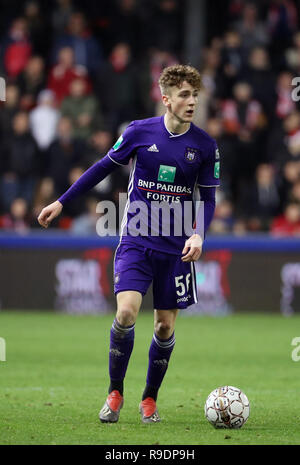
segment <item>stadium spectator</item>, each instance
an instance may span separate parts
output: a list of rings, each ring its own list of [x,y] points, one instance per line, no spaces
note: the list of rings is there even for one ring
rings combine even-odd
[[[283,131],[274,141],[273,154],[274,158],[280,166],[290,160],[300,160],[300,113],[297,111],[292,111],[283,121]],[[277,142],[277,148],[275,145]]]
[[[126,43],[129,45],[132,52],[135,57],[137,56],[138,52],[143,52],[144,46],[143,40],[141,40],[142,23],[138,11],[138,5],[136,0],[118,0],[115,2],[117,7],[115,11],[110,15],[109,22],[106,32],[106,39],[109,43],[111,49],[111,44],[115,45],[118,43]]]
[[[269,164],[263,163],[257,166],[254,183],[250,182],[244,185],[240,192],[240,196],[237,203],[237,210],[240,216],[242,215],[248,220],[256,221],[257,225],[256,229],[264,231],[268,231],[270,226],[270,222],[274,216],[278,215],[281,206],[280,197],[280,191],[274,167]]]
[[[2,177],[1,193],[2,201],[5,210],[8,211],[12,202],[18,197],[22,197],[30,206],[32,201],[35,187],[38,175],[38,153],[36,144],[29,130],[29,122],[27,113],[23,112],[18,112],[13,119],[13,129],[11,134],[7,135],[5,142],[5,149],[7,160],[6,170]]]
[[[9,84],[6,89],[6,102],[1,102],[0,109],[0,136],[1,136],[0,153],[0,215],[2,211],[9,209],[10,200],[6,203],[6,195],[4,198],[5,183],[8,182],[8,186],[10,186],[10,182],[15,178],[15,174],[11,172],[9,166],[8,153],[10,138],[13,129],[13,120],[19,109],[19,90],[17,86],[13,84]]]
[[[14,231],[20,234],[28,233],[30,229],[30,224],[29,211],[28,204],[25,199],[21,198],[16,198],[12,203],[10,207],[10,211],[2,216],[0,219],[0,227],[4,230],[10,231]]]
[[[218,93],[218,88],[221,83],[217,81],[219,77],[218,72],[221,62],[220,50],[212,47],[208,47],[203,50],[201,57],[201,61],[199,64],[199,66],[201,73],[203,85],[205,89],[207,94],[210,99]]]
[[[283,214],[278,216],[273,220],[270,231],[272,235],[277,237],[288,236],[300,236],[300,204],[292,202],[288,203],[284,210]]]
[[[229,4],[227,10],[227,14],[228,16],[227,21],[231,24],[236,22],[241,19],[242,16],[245,3],[245,0],[229,0]]]
[[[75,78],[70,85],[70,95],[63,99],[60,109],[62,116],[65,116],[71,119],[73,127],[73,131],[74,137],[85,139],[90,136],[95,129],[101,126],[103,119],[98,102],[94,94],[87,95],[87,84],[85,79],[81,78]]]
[[[293,37],[293,41],[292,45],[285,50],[284,57],[284,62],[285,66],[297,75],[299,75],[300,67],[300,31],[297,30],[294,34]]]
[[[251,140],[251,133],[262,126],[264,123],[262,107],[259,102],[252,97],[252,87],[246,82],[240,81],[235,84],[233,91],[233,99],[224,100],[221,105],[221,114],[225,132],[229,134],[235,134],[242,140]]]
[[[214,217],[210,226],[210,232],[214,234],[226,234],[232,232],[234,221],[234,207],[231,201],[225,198],[224,198],[217,202],[215,213]]]
[[[293,74],[288,71],[283,71],[277,76],[276,90],[277,98],[276,103],[276,107],[275,112],[278,119],[283,119],[296,110],[296,105],[292,98],[292,91],[293,89],[292,84]]]
[[[100,216],[96,211],[98,203],[97,199],[92,197],[88,197],[85,204],[86,206],[85,211],[80,215],[73,219],[70,228],[70,233],[74,235],[84,236],[85,235],[94,235],[96,231],[96,225],[98,220]]]
[[[291,185],[298,181],[300,178],[300,161],[289,161],[287,162],[286,162],[283,168],[283,173],[284,177]]]
[[[258,6],[253,2],[246,2],[243,7],[242,13],[242,17],[233,25],[234,29],[239,33],[241,40],[241,48],[244,61],[247,61],[249,53],[254,47],[261,46],[265,47],[268,46],[269,40],[269,36],[266,24],[259,19]]]
[[[300,206],[300,178],[293,183],[289,192],[289,199],[291,202],[295,202],[299,204]]]
[[[34,197],[33,202],[31,222],[31,227],[33,228],[39,226],[36,219],[39,213],[45,204],[50,203],[55,200],[55,196],[54,183],[53,178],[48,176],[41,179],[37,186]]]
[[[159,48],[151,48],[142,63],[140,73],[140,79],[142,104],[146,115],[154,116],[162,115],[164,110],[161,103],[159,86],[157,84],[157,80],[162,71],[165,67],[177,64],[178,60],[174,54]]]
[[[222,153],[221,161],[222,183],[219,190],[223,193],[225,197],[232,200],[233,198],[233,191],[234,181],[233,177],[235,170],[236,156],[235,149],[235,143],[232,136],[225,134],[222,119],[217,117],[212,117],[207,120],[206,124],[205,129],[217,142],[221,155]]]
[[[8,144],[9,136],[12,131],[12,122],[15,116],[19,110],[19,99],[20,95],[19,88],[13,84],[9,84],[6,89],[6,101],[0,104],[0,136],[1,138],[0,151],[0,214],[4,209],[4,198],[2,198],[4,179],[8,179],[14,176],[14,173],[7,174],[9,170],[8,163],[8,156],[7,152],[8,150]]]
[[[273,125],[269,130],[267,150],[269,161],[276,164],[276,165],[280,171],[286,163],[293,160],[297,160],[300,154],[299,147],[300,125],[300,114],[298,111],[294,111],[283,119],[282,124]]]
[[[51,32],[48,17],[49,5],[46,4],[49,2],[43,2],[43,6],[41,9],[41,3],[37,0],[30,0],[25,2],[23,15],[27,22],[29,35],[32,44],[33,52],[36,55],[44,56],[48,54],[48,49],[51,43]]]
[[[25,67],[32,53],[32,45],[29,38],[28,31],[28,24],[24,17],[19,17],[14,19],[7,33],[2,40],[0,46],[0,62],[3,72],[10,78],[16,78],[22,71]]]
[[[241,45],[241,39],[240,35],[237,31],[233,30],[227,30],[224,36],[224,40],[223,45],[221,51],[221,70],[223,82],[223,93],[220,95],[225,98],[231,95],[232,88],[233,86],[239,78],[244,65],[243,61]]]
[[[239,191],[242,187],[244,183],[252,179],[257,165],[262,160],[263,156],[262,132],[266,123],[262,107],[258,101],[252,98],[252,90],[250,85],[246,82],[238,81],[233,88],[233,99],[224,100],[221,105],[221,117],[225,134],[230,141],[232,153],[227,158],[227,162],[231,168],[231,176],[227,173],[231,187],[233,201],[236,202],[239,196]]]
[[[18,76],[17,83],[21,93],[21,98],[20,105],[23,110],[28,111],[32,109],[36,104],[37,97],[40,91],[45,88],[45,82],[46,78],[45,73],[45,64],[43,58],[39,56],[32,56],[28,61],[22,73]]]
[[[89,93],[91,90],[91,83],[88,76],[86,68],[80,65],[76,65],[74,62],[74,50],[70,47],[62,47],[58,53],[58,62],[54,66],[49,73],[48,79],[47,88],[51,89],[55,93],[57,105],[59,106],[64,98],[70,95],[70,86],[73,81],[78,78],[83,79],[86,83],[86,93]]]
[[[54,43],[52,54],[52,62],[56,64],[58,55],[61,48],[66,47],[71,47],[74,51],[75,61],[76,65],[81,65],[85,67],[90,75],[93,76],[98,69],[102,59],[102,51],[98,41],[93,36],[90,31],[85,17],[82,12],[73,12],[70,17],[67,27],[67,32],[57,37]]]
[[[72,121],[66,117],[62,117],[58,123],[56,139],[52,142],[49,148],[49,164],[47,174],[54,180],[55,195],[60,195],[60,193],[65,191],[69,184],[69,174],[73,166],[75,166],[81,162],[81,158],[84,153],[84,149],[85,145],[83,141],[76,139],[73,134]]]
[[[270,49],[274,64],[278,63],[278,56],[280,62],[283,50],[289,46],[290,46],[292,36],[296,29],[298,20],[298,15],[295,3],[291,0],[274,0],[269,2],[268,7],[266,23],[268,28],[271,39]]]
[[[130,46],[126,43],[118,43],[112,49],[107,62],[100,67],[97,77],[97,94],[103,106],[103,110],[107,116],[106,120],[108,124],[114,132],[123,121],[136,119],[140,110],[137,90],[138,88],[138,73],[136,68],[133,64]]]
[[[202,79],[203,87],[199,94],[199,103],[196,108],[194,122],[200,127],[205,127],[208,117],[216,111],[216,106],[219,97],[225,94],[223,86],[224,82],[219,71],[221,62],[220,48],[211,46],[204,49],[198,66],[201,73]]]
[[[183,30],[181,21],[182,17],[178,0],[158,0],[154,5],[149,20],[144,25],[143,43],[148,47],[152,47],[167,51],[173,55],[177,53],[181,48],[183,38],[182,36]]]
[[[284,57],[284,62],[287,68],[291,70],[297,75],[299,71],[300,65],[300,31],[297,30],[294,34],[293,37],[293,42],[290,47],[289,47],[285,50]]]
[[[72,0],[56,0],[55,2],[56,4],[52,10],[51,19],[51,23],[54,30],[55,35],[59,36],[64,34],[67,26],[70,20],[71,16],[74,12],[74,8],[72,4]]]
[[[256,47],[251,50],[248,62],[242,73],[242,78],[248,81],[253,90],[253,97],[259,101],[263,106],[265,113],[270,121],[274,112],[274,102],[276,97],[275,92],[276,78],[275,73],[272,69],[268,52],[266,48],[260,47]]]
[[[282,194],[282,199],[283,201],[287,201],[294,185],[300,180],[300,161],[288,161],[283,165],[282,172],[282,181],[283,185]]]
[[[100,157],[104,156],[113,145],[113,136],[112,132],[107,129],[103,128],[93,132],[89,139],[86,142],[86,148],[84,154],[84,163],[87,168],[97,161]]]
[[[0,133],[4,138],[8,135],[12,128],[12,120],[15,115],[19,110],[20,92],[19,87],[14,84],[9,84],[6,89],[6,100],[0,106]],[[0,153],[1,149],[2,143],[0,146]]]
[[[119,192],[126,192],[128,185],[128,167],[124,166],[109,175],[97,185],[94,188],[92,192],[95,197],[99,200],[110,200],[116,203],[117,210],[119,201],[118,196]],[[94,132],[87,142],[82,163],[87,169],[93,164],[105,156],[113,144],[112,133],[106,129]]]
[[[37,101],[37,106],[30,112],[29,116],[31,132],[41,153],[40,157],[45,157],[47,156],[46,152],[50,145],[55,139],[57,131],[57,126],[60,115],[59,111],[54,106],[54,94],[50,89],[45,89],[39,93]],[[45,175],[45,167],[42,171]]]
[[[232,233],[237,236],[243,236],[247,234],[247,230],[248,230],[246,221],[242,218],[236,217],[232,230]]]
[[[288,150],[289,158],[300,159],[300,112],[295,111],[289,115],[284,121],[284,126],[286,133],[285,142]]]
[[[59,228],[64,229],[70,229],[74,218],[78,217],[86,212],[86,202],[87,196],[83,196],[74,200],[74,202],[70,203],[66,209],[64,209],[64,213],[62,218],[58,222]],[[79,163],[72,167],[69,173],[68,178],[68,189],[85,171],[82,165]]]

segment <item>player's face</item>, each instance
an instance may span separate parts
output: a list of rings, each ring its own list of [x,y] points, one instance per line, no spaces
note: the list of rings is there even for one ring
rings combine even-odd
[[[170,92],[170,94],[166,99],[165,103],[167,107],[169,112],[181,123],[188,123],[192,121],[195,112],[195,108],[198,101],[198,95],[199,91],[193,87],[188,82],[184,81],[181,87],[173,87]]]

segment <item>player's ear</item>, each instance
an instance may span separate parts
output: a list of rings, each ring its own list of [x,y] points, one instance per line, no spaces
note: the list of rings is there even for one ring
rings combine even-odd
[[[163,103],[167,108],[170,104],[170,96],[166,95],[162,95],[162,101]]]

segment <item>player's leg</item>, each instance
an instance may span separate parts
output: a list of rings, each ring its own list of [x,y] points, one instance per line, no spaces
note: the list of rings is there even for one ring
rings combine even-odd
[[[181,257],[157,252],[152,254],[153,262],[153,271],[154,275],[153,286],[154,308],[159,309],[155,311],[154,318],[154,333],[149,352],[149,362],[147,375],[146,386],[143,396],[142,404],[149,404],[148,415],[142,415],[142,421],[153,422],[153,419],[157,421],[157,416],[156,402],[158,391],[164,378],[175,343],[175,324],[178,310],[183,309],[197,301],[194,268],[193,264],[182,262]],[[151,408],[154,416],[152,420],[151,413]]]
[[[100,422],[118,422],[120,411],[123,405],[123,385],[130,357],[133,349],[134,341],[134,329],[136,320],[142,301],[142,295],[136,291],[124,291],[117,294],[117,312],[111,328],[110,335],[109,364],[109,370],[110,384],[108,390],[109,394],[104,405],[99,414]]]
[[[154,310],[154,332],[149,351],[149,362],[146,383],[146,387],[143,394],[143,400],[147,397],[151,397],[155,400],[157,399],[158,391],[161,385],[167,370],[169,361],[175,344],[175,321],[179,310],[176,309],[172,310]]]
[[[159,422],[160,418],[156,406],[157,395],[167,370],[169,362],[175,343],[175,321],[179,310],[175,309],[173,310],[154,310],[154,332],[149,351],[149,359],[145,390],[144,390],[140,406],[140,410],[142,415],[142,421],[145,423]]]
[[[148,258],[143,249],[137,248],[132,246],[120,245],[117,250],[115,255],[114,268],[115,292],[117,300],[117,312],[110,331],[109,370],[110,381],[109,390],[109,395],[100,413],[99,417],[102,422],[114,422],[118,421],[120,410],[123,404],[123,384],[127,368],[134,344],[134,331],[135,323],[142,301],[142,297],[146,292],[152,280],[152,273]]]
[[[133,349],[134,341],[134,331],[136,319],[142,302],[142,297],[141,293],[134,291],[125,291],[117,294],[117,313],[112,325],[110,336],[109,367],[110,382],[109,393],[117,389],[123,396],[123,384],[129,360]]]

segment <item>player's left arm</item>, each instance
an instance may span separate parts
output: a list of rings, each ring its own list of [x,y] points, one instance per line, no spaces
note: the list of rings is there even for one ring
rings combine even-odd
[[[202,247],[205,236],[213,217],[215,209],[216,202],[215,197],[216,187],[199,187],[201,201],[196,220],[195,229],[195,233],[185,242],[185,246],[182,252],[184,254],[186,254],[182,257],[182,261],[197,261],[200,257],[202,253]]]
[[[202,164],[199,172],[197,184],[199,188],[201,201],[196,220],[196,227],[195,232],[185,243],[182,253],[183,254],[182,261],[187,262],[196,261],[201,257],[203,243],[205,236],[213,217],[216,203],[215,198],[216,189],[220,184],[220,157],[218,148],[214,140],[207,154],[206,161]]]
[[[190,238],[186,240],[185,245],[182,251],[183,257],[180,259],[184,262],[189,262],[196,261],[200,258],[202,251],[202,247],[203,241],[200,235],[196,233],[197,234],[193,234]]]

